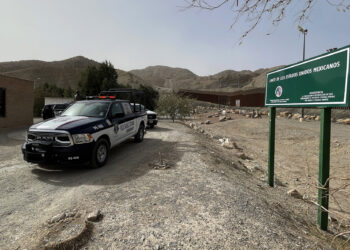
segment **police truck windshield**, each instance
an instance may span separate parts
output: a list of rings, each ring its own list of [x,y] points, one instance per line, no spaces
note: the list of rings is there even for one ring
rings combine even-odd
[[[110,103],[106,102],[77,102],[71,106],[60,115],[63,116],[82,116],[93,117],[102,118],[106,116]]]

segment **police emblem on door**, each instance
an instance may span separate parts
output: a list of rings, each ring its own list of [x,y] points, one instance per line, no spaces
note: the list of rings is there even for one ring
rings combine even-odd
[[[118,125],[120,124],[116,123],[114,126],[114,132],[117,134],[119,130],[119,126]]]

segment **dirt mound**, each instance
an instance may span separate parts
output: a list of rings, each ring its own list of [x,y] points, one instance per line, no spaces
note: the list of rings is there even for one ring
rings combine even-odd
[[[77,216],[75,217],[68,217],[55,223],[48,226],[47,230],[33,249],[45,249],[49,250],[58,249],[78,249],[88,241],[92,232],[93,224],[87,221],[84,216]]]

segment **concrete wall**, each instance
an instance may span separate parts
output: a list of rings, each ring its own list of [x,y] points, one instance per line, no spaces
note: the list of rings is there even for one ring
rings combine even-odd
[[[33,124],[33,116],[34,94],[34,82],[11,77],[0,75],[0,88],[6,88],[6,104],[5,117],[0,117],[0,128],[12,128],[27,127]]]

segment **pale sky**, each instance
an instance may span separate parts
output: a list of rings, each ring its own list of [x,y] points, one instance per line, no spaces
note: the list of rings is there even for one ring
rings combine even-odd
[[[187,68],[199,75],[214,74],[226,69],[239,70],[249,69],[250,70],[294,63],[302,59],[302,36],[298,30],[296,21],[297,13],[291,9],[288,16],[277,28],[266,21],[256,28],[244,41],[242,45],[238,45],[238,40],[244,27],[239,25],[231,29],[232,13],[225,8],[213,12],[194,10],[181,11],[180,6],[184,6],[184,0],[21,0],[0,0],[0,62],[35,59],[49,61],[61,60],[80,55],[97,61],[110,60],[116,68],[126,70],[137,69],[155,65]],[[324,53],[327,49],[350,45],[350,12],[341,13],[328,5],[326,0],[318,0],[312,12],[311,20],[303,26],[309,30],[306,42],[306,58]],[[271,35],[265,35],[273,30]]]

